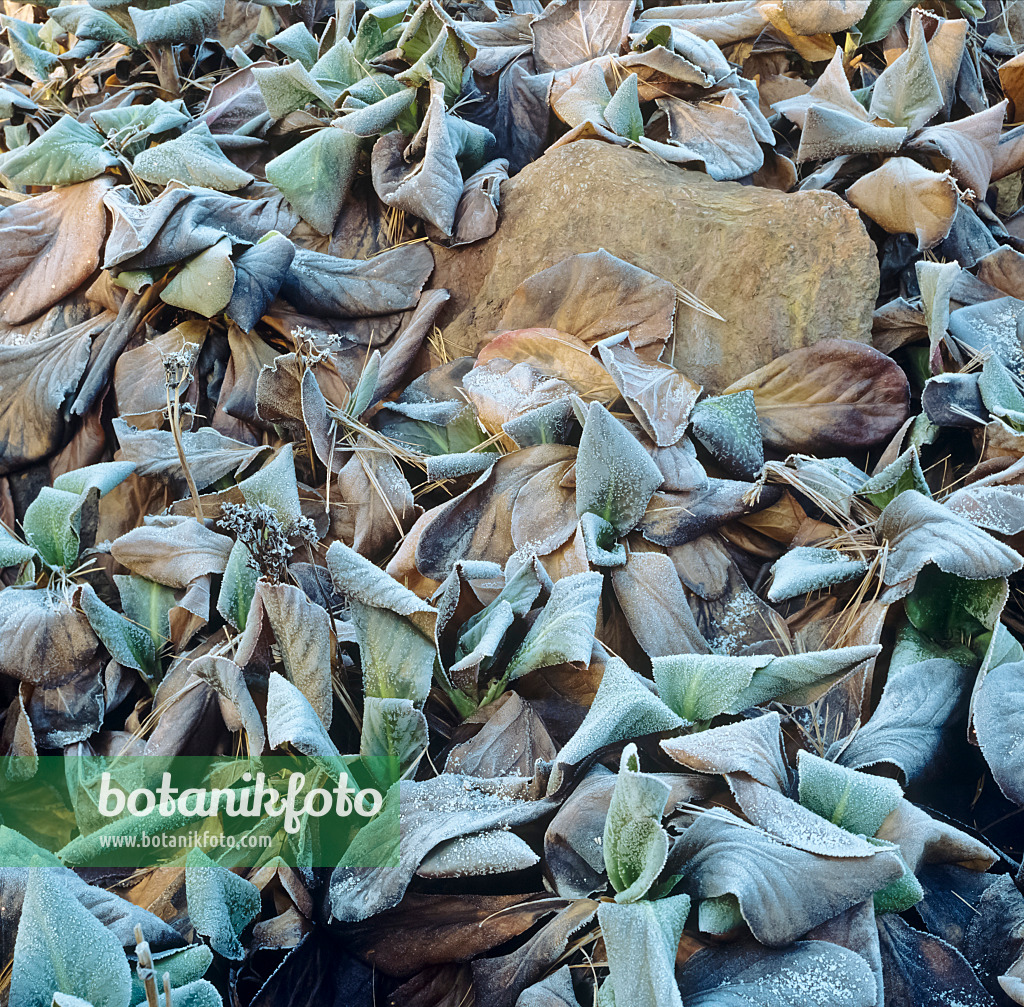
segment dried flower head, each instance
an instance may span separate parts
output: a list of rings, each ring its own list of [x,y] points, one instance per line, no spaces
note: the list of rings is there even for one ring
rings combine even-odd
[[[186,342],[180,350],[162,355],[165,372],[165,381],[168,388],[174,390],[192,378],[193,374],[192,370],[195,364],[200,347],[198,343]]]

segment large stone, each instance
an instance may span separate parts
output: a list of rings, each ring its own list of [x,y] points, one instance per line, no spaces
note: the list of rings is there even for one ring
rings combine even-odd
[[[502,186],[500,224],[494,237],[462,249],[433,248],[437,267],[431,284],[453,292],[439,322],[452,352],[475,353],[497,326],[510,295],[523,280],[573,254],[604,249],[695,294],[727,320],[721,322],[680,303],[676,318],[674,358],[671,348],[663,355],[712,393],[788,351],[830,337],[870,342],[871,319],[880,280],[875,250],[856,211],[836,195],[822,191],[791,193],[712,180],[705,174],[661,162],[651,154],[595,141],[576,141],[544,155]]]

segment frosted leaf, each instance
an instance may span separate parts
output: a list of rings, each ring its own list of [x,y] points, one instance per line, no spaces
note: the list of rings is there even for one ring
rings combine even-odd
[[[260,911],[260,892],[255,885],[211,860],[199,847],[194,847],[187,857],[185,869],[186,897],[190,921],[197,932],[209,938],[214,951],[226,958],[240,961],[245,955],[245,949],[237,938]]]
[[[375,766],[375,759],[388,759],[387,772],[391,774],[384,789],[398,778],[421,757],[428,743],[427,721],[422,712],[408,699],[382,699],[368,695],[364,700],[363,720],[360,741],[360,756],[371,759],[371,766]]]
[[[53,488],[80,494],[94,488],[99,490],[100,496],[104,496],[127,478],[135,469],[134,462],[106,462],[92,465],[66,472],[56,477],[53,482]]]
[[[554,811],[553,800],[526,800],[529,780],[519,777],[488,780],[461,775],[445,774],[423,782],[403,781],[389,789],[381,813],[359,831],[330,880],[330,898],[333,915],[342,922],[359,921],[398,904],[419,865],[438,844],[468,833],[514,828]]]
[[[679,974],[679,983],[686,1007],[846,1007],[876,1007],[875,981],[871,969],[861,955],[837,944],[815,940],[797,942],[787,948],[775,950],[752,943],[720,945],[702,950],[687,960]]]
[[[678,443],[685,433],[688,421],[701,388],[672,366],[643,359],[630,347],[623,334],[598,342],[599,354],[630,409],[650,438],[660,447],[669,447]]]
[[[201,979],[213,961],[213,953],[206,944],[200,943],[169,951],[152,953],[156,973],[159,978],[159,985],[162,990],[164,972],[169,975],[173,992],[172,999],[172,1007],[177,1007],[179,987],[184,987]],[[138,978],[137,971],[133,970],[131,1003],[135,1005],[146,1004],[145,988]]]
[[[233,544],[231,539],[208,528],[191,517],[175,519],[168,525],[148,521],[144,526],[133,529],[112,542],[110,551],[115,560],[137,575],[173,588],[186,588],[196,579],[208,574],[223,573]]]
[[[692,414],[693,436],[700,441],[731,476],[744,479],[754,479],[764,465],[764,454],[761,432],[755,407],[753,392],[748,389],[737,393],[708,398],[697,404]]]
[[[120,163],[114,155],[103,148],[103,137],[98,131],[82,124],[69,115],[64,115],[57,122],[31,143],[15,149],[6,156],[3,162],[3,174],[15,185],[68,185],[93,178]]]
[[[1024,485],[989,486],[971,485],[957,491],[944,498],[943,502],[946,507],[968,520],[973,525],[1007,536],[1017,535],[1024,530]]]
[[[1020,712],[1024,707],[1024,663],[1001,664],[988,672],[977,695],[974,710],[974,725],[983,754],[1003,795],[1019,805],[1024,805],[1024,726]]]
[[[557,763],[567,766],[576,765],[599,748],[609,743],[684,726],[685,722],[645,686],[636,674],[619,658],[611,658],[607,663],[597,692],[583,722],[559,753]],[[557,767],[549,782],[548,792],[553,793],[561,779]]]
[[[76,996],[68,994],[57,992],[53,995],[52,1007],[94,1007],[86,1001]]]
[[[199,43],[213,31],[224,14],[224,0],[183,0],[171,7],[148,10],[129,7],[128,12],[135,30],[137,41],[142,44],[174,44]]]
[[[337,759],[340,754],[310,703],[296,687],[283,676],[271,671],[267,696],[267,741],[269,749],[276,749],[287,743],[304,755],[314,758]]]
[[[12,566],[17,566],[33,558],[36,554],[36,549],[20,541],[9,531],[5,525],[0,524],[0,569]]]
[[[238,484],[246,503],[252,505],[263,503],[272,508],[289,534],[302,514],[299,500],[292,445],[287,442],[271,461],[258,471]]]
[[[194,312],[209,319],[223,312],[231,301],[236,279],[236,272],[232,257],[232,243],[230,237],[225,237],[186,262],[177,270],[161,293],[161,298],[165,303]]]
[[[913,131],[922,128],[944,106],[944,100],[931,61],[924,33],[922,12],[917,10],[912,13],[910,22],[908,48],[882,72],[874,84],[869,111],[871,117],[880,118]]]
[[[231,707],[236,723],[230,723],[225,713],[225,722],[231,731],[245,729],[249,755],[256,756],[262,754],[266,746],[266,735],[262,719],[247,686],[242,670],[236,663],[228,658],[204,654],[188,663],[188,671],[210,685]],[[224,714],[224,703],[220,707]]]
[[[996,861],[996,854],[983,842],[946,823],[937,820],[905,799],[899,799],[895,808],[885,819],[875,835],[877,839],[898,845],[909,870],[917,872],[923,864],[956,864],[961,867],[980,872],[988,870]]]
[[[544,443],[566,443],[575,417],[571,403],[566,399],[559,399],[523,413],[502,424],[502,431],[521,448]]]
[[[651,902],[619,903],[602,902],[598,910],[598,917],[607,952],[609,971],[608,981],[617,1007],[683,1007],[675,976],[675,959],[683,928],[690,909],[690,898],[684,894]]]
[[[532,867],[539,862],[539,857],[522,838],[509,831],[498,829],[484,832],[473,833],[444,842],[431,851],[422,862],[416,872],[417,876],[431,879],[473,877],[507,873]]]
[[[529,987],[522,992],[516,1002],[515,1007],[579,1007],[572,984],[570,966],[565,965],[539,982]]]
[[[377,608],[350,598],[351,617],[359,644],[364,694],[384,698],[407,698],[422,704],[426,699],[430,689],[436,652],[433,640],[425,636],[405,619],[386,608]]]
[[[1008,370],[996,356],[990,356],[984,363],[978,382],[979,391],[984,405],[993,415],[1001,417],[1009,424],[1019,429],[1024,422],[1024,397]]]
[[[511,681],[537,669],[564,663],[589,663],[593,646],[597,613],[603,582],[602,574],[595,573],[581,573],[561,578],[554,585],[547,603],[508,665],[506,676]]]
[[[682,865],[679,888],[696,900],[734,894],[739,901],[745,921],[759,942],[774,947],[785,946],[816,926],[870,897],[874,892],[900,877],[904,870],[898,857],[887,849],[872,848],[872,855],[819,855],[786,844],[722,808],[702,813],[685,831],[672,852]]]
[[[349,547],[340,542],[334,542],[327,552],[327,565],[336,589],[345,597],[375,608],[384,608],[406,618],[424,634],[432,637],[437,614],[433,608],[370,561]]]
[[[861,838],[843,829],[777,791],[741,776],[729,778],[730,787],[745,817],[779,841],[807,852],[828,856],[857,858],[874,856],[876,848]]]
[[[887,816],[899,805],[903,795],[900,786],[893,780],[856,771],[825,760],[807,751],[799,751],[798,756],[798,791],[800,803],[822,817],[854,834],[874,836]]]
[[[171,988],[170,1007],[223,1007],[223,1001],[215,986],[205,979],[199,979],[178,987]],[[168,1007],[168,1002],[162,990],[162,977],[157,1000],[157,1007]],[[144,1001],[135,1007],[144,1007]]]
[[[614,527],[604,518],[589,512],[582,515],[579,520],[579,528],[582,533],[588,561],[594,566],[602,568],[620,567],[626,564],[627,558],[625,545],[617,540]]]
[[[867,573],[869,564],[832,549],[809,547],[795,547],[786,552],[772,567],[773,580],[767,595],[769,601],[776,603],[862,577]]]
[[[230,161],[213,138],[208,124],[202,123],[181,136],[140,152],[134,160],[133,169],[142,179],[162,186],[172,181],[228,192],[242,188],[253,181],[253,176]],[[183,0],[168,11],[185,6],[194,0]],[[159,9],[148,13],[163,13]]]
[[[825,756],[854,770],[882,763],[891,763],[899,768],[908,782],[916,778],[929,766],[941,745],[945,728],[959,706],[968,682],[968,669],[955,661],[938,658],[901,668],[896,674],[891,666],[882,695],[869,720],[847,741],[836,741]]]
[[[455,655],[456,659],[449,670],[454,673],[479,668],[486,670],[505,637],[507,631],[514,621],[515,615],[510,604],[503,599],[498,599],[497,603],[484,620],[479,621],[470,629],[460,635]]]
[[[653,658],[652,663],[660,694],[668,705],[687,721],[706,721],[721,713],[734,713],[775,700],[792,705],[805,705],[824,692],[829,685],[880,653],[878,644],[774,657],[770,655],[735,656],[712,654],[687,654]]]
[[[499,456],[495,452],[481,451],[429,456],[427,460],[427,479],[435,481],[480,475],[496,462]]]
[[[998,357],[1008,370],[1019,377],[1024,376],[1024,348],[1017,336],[1017,321],[1024,311],[1024,302],[1014,297],[1001,297],[959,308],[951,312],[949,318],[949,332],[956,340],[972,350],[987,350]]]
[[[939,350],[940,343],[946,338],[950,314],[950,296],[955,282],[959,277],[962,271],[959,263],[940,263],[921,259],[915,265],[916,278],[921,291],[922,305],[928,327],[931,360],[933,373],[941,369],[938,365],[941,361]]]
[[[878,535],[889,542],[889,554],[883,576],[884,584],[891,586],[907,580],[919,573],[927,563],[933,563],[946,573],[971,580],[992,579],[1006,577],[1020,569],[1024,561],[1016,552],[973,525],[953,511],[913,490],[908,490],[897,497],[884,509],[877,526]]]
[[[616,892],[615,901],[620,902],[634,902],[645,896],[666,863],[669,847],[669,836],[660,823],[672,788],[657,777],[640,772],[636,744],[629,743],[622,752],[619,771],[606,819],[602,845],[605,865],[609,880]]]
[[[651,497],[663,481],[660,471],[636,438],[599,403],[595,402],[589,406],[577,457],[576,472],[576,507],[578,516],[589,511],[607,519],[621,536],[634,528],[643,516]]]
[[[226,621],[237,630],[244,632],[255,591],[258,575],[247,547],[241,541],[236,541],[231,548],[217,601],[217,610]]]
[[[128,1007],[131,986],[129,966],[123,950],[115,936],[71,894],[63,883],[62,872],[47,865],[43,858],[35,858],[30,868],[15,945],[10,984],[10,1002],[21,1007],[51,1007],[54,992],[61,992],[82,998],[95,1007]]]
[[[111,655],[120,663],[141,672],[147,677],[152,677],[157,671],[156,649],[153,638],[146,629],[112,609],[100,599],[91,584],[82,584],[79,602],[92,627]]]
[[[26,539],[50,566],[70,569],[76,561],[80,545],[80,532],[82,512],[86,499],[85,495],[51,487],[43,486],[26,510],[23,521]]]
[[[701,932],[718,935],[726,934],[744,924],[743,918],[737,898],[731,894],[701,900],[698,909],[698,928]]]
[[[676,761],[690,769],[705,773],[744,773],[757,781],[784,793],[789,791],[789,769],[782,747],[781,719],[778,713],[772,712],[759,717],[713,728],[709,730],[666,740],[661,742],[662,749]]]
[[[140,925],[151,943],[162,946],[180,943],[182,938],[170,926],[152,913],[107,890],[88,884],[73,871],[63,865],[57,856],[37,846],[28,839],[6,826],[0,826],[0,860],[8,877],[18,879],[15,883],[22,884],[35,858],[55,871],[55,878],[63,893],[74,898],[100,922],[125,949],[135,947],[134,928]]]
[[[921,468],[918,450],[914,445],[900,455],[881,472],[865,482],[858,491],[858,495],[865,497],[878,507],[883,508],[902,492],[912,489],[928,497],[932,495]]]

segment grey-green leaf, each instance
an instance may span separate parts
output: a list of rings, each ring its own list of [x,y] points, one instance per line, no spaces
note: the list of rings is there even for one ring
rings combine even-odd
[[[145,181],[161,185],[176,181],[227,192],[241,188],[253,181],[253,176],[232,163],[214,140],[208,125],[202,123],[182,135],[139,153],[134,160],[133,169]],[[160,9],[147,13],[160,13],[164,10],[175,10],[194,1],[184,0],[172,7]]]
[[[241,961],[246,951],[237,937],[260,911],[260,892],[255,885],[214,862],[198,847],[194,847],[187,857],[185,869],[186,896],[190,921],[197,932],[209,938],[214,951],[227,958]]]
[[[627,533],[639,523],[653,494],[663,481],[660,470],[635,437],[599,403],[595,402],[589,406],[577,457],[576,474],[576,506],[578,515],[588,512],[597,514],[612,524],[620,535]]]
[[[78,122],[69,115],[64,115],[44,133],[31,143],[12,152],[3,162],[3,174],[15,185],[68,185],[94,178],[119,163],[115,156],[102,148],[103,138],[99,132]]]
[[[54,993],[61,992],[82,998],[95,1007],[128,1007],[131,983],[128,964],[121,946],[113,934],[68,891],[59,870],[46,865],[41,858],[36,858],[30,868],[15,945],[10,988],[10,1002],[21,1007],[51,1007]]]

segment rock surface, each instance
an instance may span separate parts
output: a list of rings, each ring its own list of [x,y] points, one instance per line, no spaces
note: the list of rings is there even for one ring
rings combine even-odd
[[[788,351],[830,337],[868,342],[880,276],[875,251],[857,212],[836,195],[821,191],[786,194],[775,190],[715,181],[703,173],[663,163],[648,153],[594,141],[577,141],[546,154],[502,186],[500,224],[494,237],[461,249],[432,248],[437,263],[431,286],[448,288],[453,294],[439,321],[452,353],[474,354],[495,328],[512,293],[523,280],[573,254],[602,249],[691,291],[727,319],[723,323],[680,303],[676,318],[674,355],[670,345],[663,357],[714,392]]]

